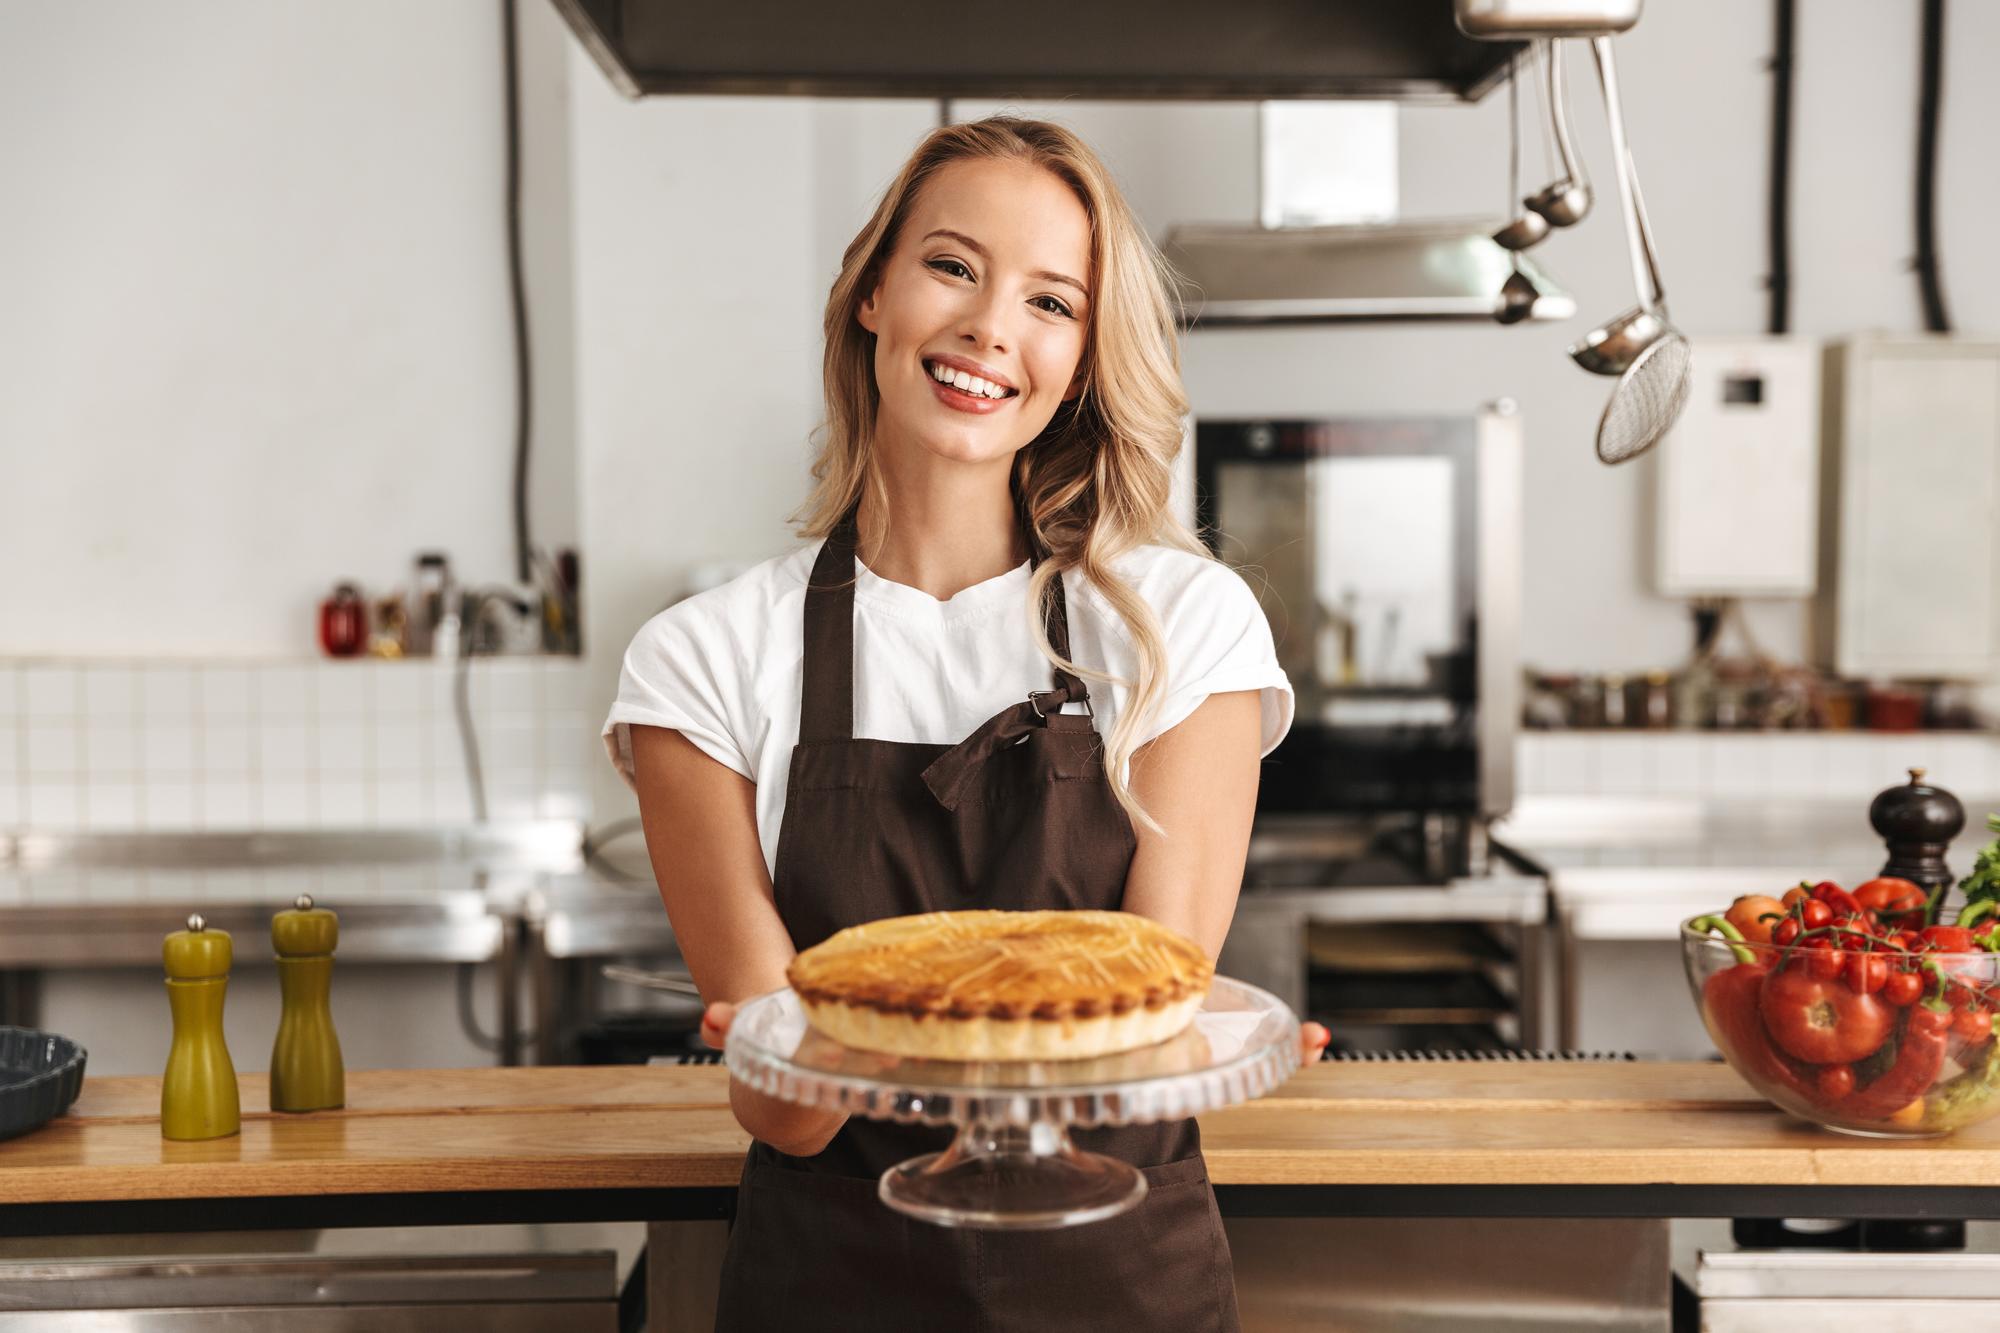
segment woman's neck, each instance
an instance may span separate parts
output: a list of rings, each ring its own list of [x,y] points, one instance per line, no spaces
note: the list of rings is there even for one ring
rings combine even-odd
[[[1014,568],[1028,558],[1008,482],[1012,459],[985,466],[971,466],[927,458],[918,467],[900,467],[877,455],[887,505],[887,522],[872,487],[864,495],[857,519],[860,557],[877,577],[918,589],[941,601]]]

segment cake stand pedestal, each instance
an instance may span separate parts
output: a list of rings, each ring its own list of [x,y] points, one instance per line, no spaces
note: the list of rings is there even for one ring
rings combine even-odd
[[[808,1026],[796,993],[787,987],[742,1004],[729,1030],[724,1060],[732,1075],[757,1091],[791,1102],[877,1119],[956,1127],[956,1139],[942,1152],[913,1157],[884,1171],[877,1190],[884,1203],[901,1212],[940,1225],[995,1229],[1049,1229],[1091,1222],[1119,1214],[1142,1201],[1148,1185],[1138,1169],[1113,1157],[1076,1148],[1070,1128],[1137,1124],[1184,1118],[1259,1097],[1287,1079],[1300,1064],[1300,1024],[1286,1005],[1262,989],[1218,976],[1192,1024],[1177,1036],[1154,1046],[1102,1057],[1055,1061],[957,1062],[899,1057],[847,1047]]]

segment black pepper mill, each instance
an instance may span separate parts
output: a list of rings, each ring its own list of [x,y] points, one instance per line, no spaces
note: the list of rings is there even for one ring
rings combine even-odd
[[[1944,860],[1952,842],[1965,827],[1965,812],[1958,798],[1946,789],[1923,783],[1926,769],[1912,767],[1908,784],[1887,788],[1875,797],[1868,812],[1871,824],[1887,845],[1888,858],[1879,874],[1905,879],[1921,885],[1931,906],[1929,918],[1934,921],[1945,896],[1956,881]]]
[[[1965,827],[1965,812],[1959,799],[1947,790],[1922,782],[1927,770],[1912,767],[1909,783],[1884,789],[1870,805],[1870,822],[1888,846],[1888,859],[1879,873],[1912,881],[1926,890],[1927,920],[1937,921],[1943,904],[1956,880],[1945,861],[1951,842]],[[1964,1249],[1967,1233],[1963,1219],[1932,1218],[1928,1219],[1866,1219],[1862,1224],[1862,1249],[1876,1251],[1915,1251]]]

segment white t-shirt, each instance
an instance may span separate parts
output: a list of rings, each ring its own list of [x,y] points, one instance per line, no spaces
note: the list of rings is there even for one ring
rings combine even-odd
[[[757,784],[756,817],[767,868],[774,867],[792,750],[798,740],[803,679],[804,603],[817,542],[755,567],[731,581],[668,607],[642,626],[627,649],[617,698],[602,729],[607,751],[629,786],[633,780],[628,724],[674,728],[705,753]],[[941,602],[921,590],[880,578],[857,560],[854,605],[854,720],[856,737],[903,742],[957,744],[997,712],[1052,684],[1052,667],[1035,646],[1027,591],[1031,567],[1025,563]],[[1146,546],[1122,556],[1117,570],[1153,609],[1163,629],[1166,663],[1165,692],[1141,734],[1141,745],[1183,721],[1210,694],[1249,690],[1262,692],[1262,753],[1269,754],[1293,721],[1293,692],[1277,660],[1267,619],[1242,577],[1222,563],[1168,547]],[[1123,619],[1088,581],[1072,570],[1064,576],[1072,660],[1131,680],[1138,661]],[[1086,679],[1100,735],[1109,736],[1129,693],[1122,686]]]

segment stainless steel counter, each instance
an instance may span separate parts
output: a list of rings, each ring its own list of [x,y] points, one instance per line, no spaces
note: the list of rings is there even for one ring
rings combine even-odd
[[[0,841],[0,1022],[35,1023],[40,976],[53,970],[158,967],[162,937],[195,914],[247,941],[265,935],[272,915],[306,894],[340,912],[342,959],[362,963],[497,964],[501,1063],[519,1063],[522,1027],[518,1001],[519,950],[525,904],[544,885],[581,874],[581,826],[571,821],[526,822],[431,829],[168,834],[10,834]],[[237,952],[238,967],[268,967],[268,951],[246,947]]]

